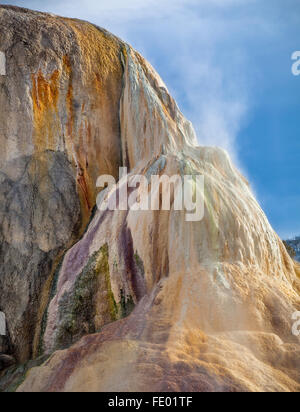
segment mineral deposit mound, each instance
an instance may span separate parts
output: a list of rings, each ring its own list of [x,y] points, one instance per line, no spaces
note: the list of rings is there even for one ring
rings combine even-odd
[[[191,123],[185,119],[160,77],[145,59],[127,44],[105,30],[85,22],[3,5],[0,11],[0,309],[6,316],[7,335],[0,337],[0,391],[41,391],[300,391],[300,338],[292,334],[293,314],[300,310],[300,269],[288,254],[253,195],[248,183],[222,149],[199,146]],[[137,212],[132,210],[102,211],[95,207],[99,190],[96,186],[97,177],[105,174],[119,177],[119,167],[128,167],[129,176],[138,174],[150,179],[151,175],[201,175],[205,177],[204,218],[197,222],[186,222],[185,212],[174,209]]]

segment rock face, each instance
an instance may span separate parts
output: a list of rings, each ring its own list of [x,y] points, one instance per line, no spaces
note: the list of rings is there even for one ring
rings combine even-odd
[[[0,155],[1,175],[1,235],[0,310],[5,312],[13,354],[21,361],[44,354],[53,354],[44,364],[29,371],[18,391],[300,391],[300,340],[292,332],[292,315],[300,309],[300,270],[290,257],[253,196],[247,182],[235,168],[225,152],[217,148],[199,147],[191,124],[183,117],[163,82],[147,62],[129,46],[105,31],[87,23],[0,5],[0,50],[5,54],[6,74],[0,78],[0,137],[3,149]],[[130,178],[138,173],[150,181],[152,175],[203,175],[206,181],[203,196],[204,218],[197,222],[187,222],[185,211],[175,210],[173,198],[171,210],[135,211],[131,210],[103,211],[95,209],[97,177],[104,174],[118,175],[119,166],[128,167]],[[102,201],[114,194],[107,189],[103,192]]]
[[[0,155],[0,237],[1,241],[0,256],[0,309],[6,314],[10,338],[15,354],[20,361],[25,361],[37,352],[41,319],[48,297],[48,292],[56,266],[62,253],[74,243],[88,222],[95,200],[95,181],[99,174],[109,173],[116,176],[120,162],[120,132],[118,111],[122,87],[122,67],[120,57],[121,43],[112,36],[91,25],[6,6],[0,6],[0,45],[3,74],[0,78],[0,136],[2,149]]]

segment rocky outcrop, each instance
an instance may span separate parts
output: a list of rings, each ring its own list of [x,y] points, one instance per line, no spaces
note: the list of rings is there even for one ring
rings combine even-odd
[[[0,309],[7,313],[9,333],[19,359],[45,353],[51,356],[44,364],[29,371],[19,391],[296,391],[300,388],[300,338],[292,334],[292,315],[300,308],[300,271],[271,227],[245,180],[232,164],[227,154],[219,148],[198,147],[192,125],[183,117],[163,82],[147,62],[129,46],[102,30],[87,23],[0,6],[0,49],[5,53],[7,74],[0,82],[1,115],[4,124],[0,136],[6,148],[3,153],[3,194],[8,206],[2,210],[3,257],[8,263],[0,274]],[[171,210],[95,210],[96,178],[103,173],[117,176],[119,165],[128,167],[130,180],[136,173],[145,177],[151,185],[151,175],[202,175],[205,179],[204,193],[195,185],[194,191],[201,194],[204,207],[204,217],[201,221],[186,222],[186,211],[175,210],[173,196]],[[114,195],[116,189],[102,192],[102,202]],[[23,204],[27,205],[25,219],[19,210]]]
[[[108,173],[116,176],[120,162],[120,132],[118,111],[122,84],[122,67],[120,57],[121,43],[109,34],[91,25],[7,6],[0,6],[0,48],[5,66],[5,74],[0,77],[0,136],[2,149],[0,155],[0,243],[0,309],[6,314],[9,334],[14,353],[19,361],[25,361],[37,353],[42,316],[48,301],[48,295],[54,273],[62,255],[78,238],[88,222],[95,200],[96,190],[95,181],[99,174]]]

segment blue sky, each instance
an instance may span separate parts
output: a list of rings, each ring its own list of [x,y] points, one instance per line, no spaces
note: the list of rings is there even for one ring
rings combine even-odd
[[[300,191],[299,187],[300,141],[300,78],[292,75],[292,53],[300,49],[300,0],[85,0],[50,0],[25,0],[1,2],[91,21],[111,31],[131,44],[147,58],[161,75],[184,113],[194,124],[200,144],[218,145],[228,150],[236,163],[248,178],[258,199],[276,231],[284,238],[300,235]]]

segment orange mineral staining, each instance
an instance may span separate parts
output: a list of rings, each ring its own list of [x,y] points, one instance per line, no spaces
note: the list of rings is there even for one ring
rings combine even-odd
[[[60,132],[60,128],[58,120],[58,111],[57,107],[59,96],[59,90],[60,72],[56,69],[48,80],[40,69],[37,74],[32,74],[32,97],[34,121],[34,142],[35,150],[39,152],[49,149],[51,150],[55,150],[56,143],[55,138]]]

